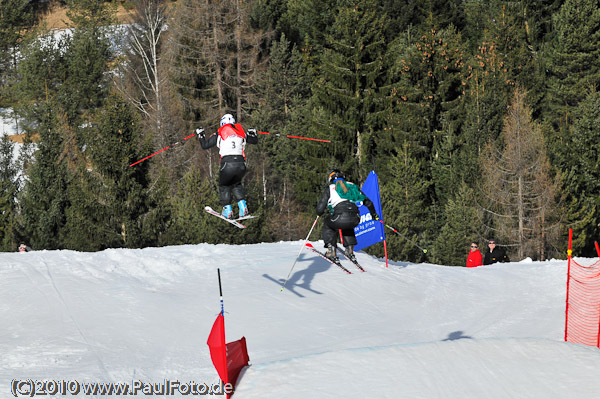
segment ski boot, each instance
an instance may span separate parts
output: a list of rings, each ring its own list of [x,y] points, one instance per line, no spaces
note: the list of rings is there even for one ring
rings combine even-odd
[[[355,263],[357,262],[357,260],[353,250],[353,246],[351,245],[350,245],[345,248],[345,254],[347,255],[348,259]]]
[[[238,202],[239,212],[239,217],[243,217],[248,215],[249,214],[247,205],[245,200],[241,200]]]
[[[325,256],[335,262],[339,262],[339,259],[336,254],[336,249],[334,245],[330,244],[326,244],[326,246],[325,246],[327,250],[325,254]]]
[[[233,217],[233,213],[232,206],[230,205],[225,205],[221,213],[222,216],[228,219],[232,219]]]

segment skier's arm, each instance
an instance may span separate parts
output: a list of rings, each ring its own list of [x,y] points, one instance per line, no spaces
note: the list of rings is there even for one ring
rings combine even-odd
[[[373,220],[379,220],[379,217],[376,211],[373,203],[361,190],[361,194],[362,194],[366,197],[363,201],[363,205],[367,207]]]
[[[250,144],[258,144],[258,139],[257,130],[254,128],[249,128],[247,132],[246,142]]]
[[[323,194],[316,207],[316,211],[317,215],[322,216],[326,209],[327,209],[327,205],[329,201],[330,195],[329,191],[329,187],[326,187],[326,188]]]
[[[213,135],[212,135],[207,139],[206,140],[204,129],[202,128],[198,128],[197,130],[196,128],[196,133],[200,142],[201,146],[205,150],[215,146],[217,143],[217,139],[218,137],[215,132]]]

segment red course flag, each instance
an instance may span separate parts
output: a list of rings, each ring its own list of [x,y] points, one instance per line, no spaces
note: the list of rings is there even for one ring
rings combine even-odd
[[[211,358],[220,378],[224,384],[228,383],[227,362],[225,337],[224,318],[222,314],[219,314],[214,323],[207,341],[209,347]]]
[[[249,364],[249,357],[247,351],[246,340],[244,336],[239,340],[231,342],[226,345],[227,349],[227,363],[228,376],[231,380],[231,382],[234,386],[237,382],[238,377],[242,369]]]
[[[207,343],[213,364],[222,382],[223,386],[227,386],[225,392],[227,395],[227,399],[231,396],[239,375],[242,369],[249,364],[249,359],[247,351],[245,336],[239,340],[226,344],[225,335],[223,300],[220,275],[220,269],[217,269],[219,278],[219,288],[221,303],[221,311],[214,323],[208,338]]]

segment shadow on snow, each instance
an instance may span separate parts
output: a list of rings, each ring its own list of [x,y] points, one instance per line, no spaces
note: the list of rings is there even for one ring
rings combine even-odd
[[[314,261],[305,269],[294,272],[290,277],[285,286],[285,290],[288,290],[300,297],[304,297],[305,296],[296,291],[297,287],[319,295],[323,293],[311,288],[311,284],[316,274],[325,272],[330,269],[331,264],[320,258],[310,259]],[[267,274],[263,274],[263,277],[276,283],[280,286],[282,286],[286,278],[277,279]],[[302,254],[298,262],[302,262],[307,255]]]

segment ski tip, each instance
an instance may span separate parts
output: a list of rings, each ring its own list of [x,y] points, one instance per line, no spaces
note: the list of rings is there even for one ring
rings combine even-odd
[[[312,248],[314,248],[312,244],[307,242],[305,245],[306,246]]]
[[[204,209],[206,211],[210,211],[213,209],[209,206],[205,206]]]

